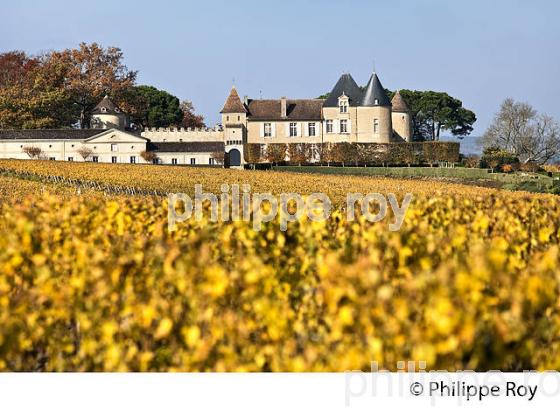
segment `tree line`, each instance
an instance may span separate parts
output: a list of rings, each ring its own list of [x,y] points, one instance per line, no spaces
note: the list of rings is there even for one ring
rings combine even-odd
[[[195,113],[193,105],[190,101],[181,101],[176,97],[167,92],[148,85],[136,85],[138,71],[130,70],[123,62],[123,52],[117,47],[103,47],[95,43],[90,44],[82,43],[78,48],[55,51],[33,56],[21,51],[11,51],[0,54],[0,129],[65,128],[71,127],[90,128],[91,112],[106,94],[129,116],[132,126],[141,129],[148,127],[189,127],[196,128],[205,126],[203,117]]]

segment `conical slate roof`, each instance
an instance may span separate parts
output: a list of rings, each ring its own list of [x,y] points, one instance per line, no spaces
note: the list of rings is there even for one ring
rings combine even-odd
[[[93,114],[120,114],[122,113],[118,108],[110,99],[106,94],[105,96],[92,111]]]
[[[391,103],[376,73],[373,73],[366,87],[361,104],[363,106],[390,106]]]
[[[338,107],[338,98],[343,94],[349,97],[349,106],[359,106],[361,102],[362,98],[362,93],[359,87],[350,74],[343,74],[338,81],[323,104],[323,107]]]
[[[241,101],[241,100],[234,85],[231,90],[231,91],[227,99],[221,112],[226,114],[229,113],[246,113],[245,107]]]
[[[409,109],[404,99],[400,93],[401,92],[397,91],[394,96],[391,102],[392,106],[392,111],[395,112],[409,112]]]

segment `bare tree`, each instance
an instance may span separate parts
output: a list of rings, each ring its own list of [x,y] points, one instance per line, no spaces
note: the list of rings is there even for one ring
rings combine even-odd
[[[222,150],[218,151],[216,151],[211,153],[211,158],[214,159],[215,163],[219,165],[224,165],[225,161],[225,152]]]
[[[483,144],[484,148],[496,147],[516,155],[522,163],[534,162],[540,164],[544,164],[560,154],[560,126],[553,118],[546,115],[540,115],[527,103],[516,102],[512,99],[506,99],[502,104],[492,123],[483,136]]]
[[[85,162],[91,156],[93,152],[90,148],[83,146],[77,150],[78,154],[84,159]]]
[[[35,158],[40,159],[41,156],[43,152],[41,148],[36,146],[23,146],[22,151],[28,155],[31,159]]]
[[[539,115],[536,119],[533,127],[531,131],[526,137],[521,139],[520,144],[521,151],[520,160],[525,163],[532,162],[543,164],[549,161],[560,154],[560,126],[552,117],[545,115]]]

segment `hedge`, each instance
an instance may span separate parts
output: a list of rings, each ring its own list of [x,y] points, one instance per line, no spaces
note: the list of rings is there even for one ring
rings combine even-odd
[[[392,165],[432,165],[442,162],[454,163],[459,162],[459,152],[460,144],[455,142],[423,142],[401,143],[325,143],[317,144],[303,143],[281,144],[244,144],[244,157],[246,162],[250,164],[265,163],[288,163],[294,165],[301,165],[310,163],[339,164],[344,166],[349,165],[381,165],[385,166]]]

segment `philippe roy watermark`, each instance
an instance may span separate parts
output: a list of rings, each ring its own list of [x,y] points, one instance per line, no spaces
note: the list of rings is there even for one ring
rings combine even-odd
[[[193,217],[197,220],[202,220],[206,213],[212,222],[243,221],[252,222],[252,226],[255,231],[260,231],[262,223],[270,222],[278,219],[281,231],[286,231],[289,223],[305,218],[311,221],[324,221],[331,217],[332,202],[328,195],[323,193],[314,193],[305,196],[295,193],[283,193],[276,195],[269,193],[252,193],[250,185],[222,184],[220,188],[220,194],[204,192],[201,184],[196,184],[194,199],[184,193],[174,193],[168,195],[168,226],[170,231],[177,229],[177,224],[184,222]],[[387,217],[389,207],[392,215],[389,225],[390,231],[397,231],[401,228],[408,208],[413,198],[412,193],[407,193],[403,198],[400,204],[395,194],[391,193],[385,195],[378,193],[347,193],[345,203],[346,217],[348,221],[354,221],[358,214],[372,223],[381,221]],[[205,208],[205,204],[210,206]]]
[[[371,372],[353,371],[345,373],[345,406],[350,407],[368,399],[384,397],[393,398],[408,398],[413,397],[419,400],[427,400],[433,405],[444,403],[461,405],[473,402],[488,402],[493,399],[532,402],[540,398],[545,399],[557,398],[560,394],[560,374],[555,371],[536,372],[532,371],[525,371],[518,373],[506,373],[495,370],[484,372],[476,372],[468,370],[454,372],[426,370],[426,362],[401,361],[397,362],[397,372],[391,372],[384,370],[374,360],[371,364]]]

